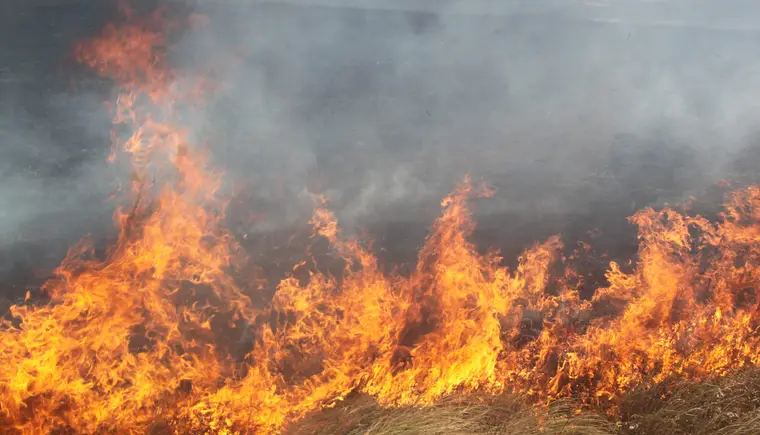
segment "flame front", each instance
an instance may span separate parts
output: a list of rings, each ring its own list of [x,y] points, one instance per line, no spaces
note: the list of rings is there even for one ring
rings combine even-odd
[[[275,433],[310,412],[331,406],[356,390],[374,396],[383,406],[428,405],[450,394],[462,392],[519,393],[540,404],[568,396],[613,412],[622,394],[630,388],[671,378],[704,379],[760,364],[757,290],[760,229],[760,188],[752,187],[733,193],[716,223],[670,210],[644,210],[630,218],[639,228],[640,247],[637,262],[629,274],[612,262],[607,273],[609,287],[598,289],[592,300],[581,300],[570,265],[559,278],[554,271],[562,245],[556,236],[526,251],[513,271],[502,266],[498,255],[479,253],[467,238],[473,228],[466,202],[473,194],[489,194],[466,180],[442,202],[442,212],[420,252],[416,270],[407,276],[383,273],[371,251],[357,241],[343,238],[335,218],[327,209],[316,208],[312,221],[315,236],[326,238],[347,265],[339,278],[312,271],[307,281],[285,276],[268,306],[257,308],[250,300],[257,287],[234,278],[245,255],[222,225],[226,204],[215,196],[222,182],[178,120],[179,106],[197,103],[210,88],[168,68],[162,53],[166,23],[157,15],[142,24],[107,28],[101,38],[78,46],[79,60],[121,84],[113,122],[134,132],[124,141],[114,134],[115,156],[129,156],[134,173],[128,194],[134,206],[116,212],[121,236],[104,258],[96,256],[85,241],[73,249],[44,288],[52,300],[47,305],[16,305],[0,330],[0,429],[40,435],[64,428],[79,433],[141,433],[161,421],[179,433]],[[241,360],[227,347],[225,335],[250,327],[255,337],[254,349]]]

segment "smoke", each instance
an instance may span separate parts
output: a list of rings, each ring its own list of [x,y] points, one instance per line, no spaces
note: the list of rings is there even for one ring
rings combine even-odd
[[[314,194],[325,194],[344,223],[422,218],[430,215],[440,197],[468,172],[500,189],[484,213],[521,212],[530,216],[580,213],[605,195],[632,202],[634,208],[685,198],[728,174],[727,163],[750,142],[759,119],[753,90],[760,89],[758,54],[755,48],[760,22],[748,22],[750,6],[717,9],[709,4],[623,2],[602,7],[571,2],[473,2],[321,1],[255,3],[197,2],[197,10],[211,17],[208,29],[186,35],[173,54],[179,62],[216,64],[223,91],[203,113],[203,135],[211,137],[216,155],[231,180],[250,180],[261,197],[279,206],[265,229],[305,219]]]
[[[760,114],[755,96],[760,89],[759,14],[753,2],[736,2],[718,7],[712,2],[611,2],[447,0],[294,0],[244,2],[199,0],[186,5],[211,19],[204,29],[188,31],[170,50],[171,61],[213,78],[220,89],[204,108],[188,112],[186,120],[199,140],[210,143],[215,164],[224,170],[231,190],[244,196],[248,206],[237,213],[256,215],[258,219],[234,218],[244,232],[271,231],[307,221],[316,197],[323,194],[344,225],[408,221],[427,223],[436,213],[440,198],[468,173],[498,188],[497,195],[477,208],[484,217],[518,216],[537,222],[592,214],[601,207],[620,207],[620,218],[643,206],[682,199],[741,169],[746,173],[754,167],[744,149],[752,147]],[[2,48],[8,68],[0,71],[0,249],[13,265],[20,239],[38,243],[60,238],[64,247],[87,233],[111,227],[109,194],[115,189],[119,169],[106,165],[110,120],[101,103],[111,97],[110,90],[73,66],[60,67],[76,41],[95,35],[116,13],[110,2],[43,2],[19,2],[4,12],[3,40],[20,41]],[[59,250],[43,250],[57,259]],[[39,266],[39,256],[27,260]]]
[[[110,116],[103,105],[109,95],[108,85],[79,70],[72,58],[73,44],[81,39],[98,34],[104,21],[113,18],[114,9],[101,3],[88,5],[81,2],[29,1],[11,1],[3,4],[0,20],[0,35],[7,43],[0,46],[0,195],[0,287],[31,283],[38,271],[41,278],[53,268],[72,243],[89,233],[99,234],[109,227],[114,205],[106,200],[116,187],[115,168],[104,164],[109,145]]]

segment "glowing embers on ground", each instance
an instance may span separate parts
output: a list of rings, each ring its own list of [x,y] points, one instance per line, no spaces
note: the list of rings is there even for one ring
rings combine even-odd
[[[45,289],[53,301],[45,306],[15,306],[0,332],[0,428],[25,433],[47,433],[61,428],[84,434],[108,431],[141,433],[160,420],[178,432],[274,432],[312,411],[330,406],[356,390],[374,396],[383,406],[426,405],[455,392],[518,393],[540,404],[569,395],[614,413],[616,402],[628,388],[674,377],[701,379],[758,364],[758,254],[760,189],[753,187],[733,193],[717,223],[667,210],[645,210],[630,218],[639,227],[640,251],[632,273],[612,263],[607,274],[609,287],[598,289],[592,301],[578,297],[579,278],[568,264],[558,276],[561,243],[556,236],[525,251],[514,270],[503,267],[497,254],[481,255],[467,239],[473,227],[466,201],[474,194],[489,194],[466,180],[442,202],[442,212],[420,253],[416,269],[408,276],[383,273],[371,251],[356,241],[343,238],[334,215],[320,207],[313,214],[315,237],[325,237],[346,263],[340,277],[311,271],[305,281],[285,276],[268,306],[255,308],[249,298],[258,286],[246,287],[233,278],[244,254],[222,224],[226,205],[214,196],[221,182],[178,121],[177,107],[196,103],[202,92],[164,64],[161,22],[155,15],[149,26],[109,27],[101,39],[80,46],[79,58],[120,83],[114,122],[131,130],[130,138],[114,141],[119,155],[130,157],[134,170],[131,189],[126,192],[134,206],[117,213],[121,237],[104,258],[96,258],[85,243],[73,249]],[[242,327],[252,328],[255,339],[251,352],[241,361],[228,351],[225,336]]]

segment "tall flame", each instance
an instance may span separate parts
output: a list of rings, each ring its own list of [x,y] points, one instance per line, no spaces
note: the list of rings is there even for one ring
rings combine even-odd
[[[65,428],[80,433],[120,432],[141,433],[161,421],[179,432],[233,433],[238,432],[274,433],[310,412],[331,406],[356,390],[373,396],[384,406],[427,405],[456,392],[520,393],[538,404],[569,396],[612,412],[625,390],[674,377],[704,379],[760,364],[759,304],[760,188],[754,186],[733,193],[716,223],[670,210],[642,210],[630,219],[639,227],[640,253],[631,273],[612,262],[606,275],[610,286],[598,289],[592,300],[581,300],[571,266],[560,277],[553,272],[563,245],[556,236],[525,251],[513,271],[502,266],[498,254],[481,254],[467,238],[473,227],[466,202],[474,194],[489,195],[466,180],[442,202],[442,212],[419,254],[417,268],[407,276],[384,273],[368,247],[342,236],[336,218],[325,208],[316,208],[312,221],[315,236],[327,239],[346,265],[339,277],[312,271],[306,280],[284,277],[268,307],[256,307],[249,298],[257,287],[245,288],[234,277],[243,252],[222,225],[226,204],[215,195],[222,182],[178,120],[180,106],[197,103],[206,86],[185,86],[192,81],[168,67],[164,56],[166,24],[158,13],[145,22],[106,29],[101,38],[78,46],[78,59],[120,84],[113,123],[133,132],[125,141],[114,133],[116,155],[130,157],[134,174],[128,195],[134,206],[116,212],[121,236],[104,257],[97,257],[86,241],[73,248],[44,288],[52,301],[44,305],[15,305],[0,329],[0,429],[38,435]],[[244,359],[234,357],[224,336],[246,328],[254,329],[255,345]]]

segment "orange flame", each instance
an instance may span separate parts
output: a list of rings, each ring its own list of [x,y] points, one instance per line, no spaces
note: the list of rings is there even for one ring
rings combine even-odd
[[[79,46],[79,59],[121,84],[114,123],[128,125],[134,133],[126,140],[115,141],[120,154],[130,157],[134,171],[131,209],[117,213],[121,237],[104,258],[97,258],[85,241],[73,249],[44,288],[53,301],[45,306],[15,305],[0,329],[0,429],[34,435],[65,428],[82,433],[118,432],[142,433],[161,420],[178,431],[274,433],[310,412],[336,403],[355,390],[372,395],[384,406],[426,405],[454,392],[518,392],[542,404],[567,395],[614,412],[617,401],[628,388],[674,377],[701,379],[760,364],[757,290],[760,231],[760,188],[752,187],[733,193],[717,223],[669,210],[643,210],[630,219],[639,227],[640,249],[634,271],[627,273],[611,262],[607,275],[609,284],[588,301],[580,299],[570,266],[560,278],[551,272],[563,245],[556,236],[525,251],[514,271],[503,267],[497,254],[481,254],[467,238],[474,227],[466,204],[474,189],[468,178],[442,202],[442,212],[420,252],[416,270],[408,276],[383,273],[371,251],[357,241],[343,238],[335,217],[323,207],[315,210],[312,221],[315,236],[326,238],[346,264],[342,274],[334,276],[312,271],[307,280],[285,277],[268,306],[256,308],[248,297],[257,287],[242,288],[233,277],[242,251],[222,225],[226,205],[214,195],[222,182],[176,121],[177,105],[194,103],[197,92],[183,93],[173,85],[179,75],[165,65],[165,27],[157,14],[146,23],[107,28],[101,38]],[[255,345],[244,361],[234,358],[223,336],[248,328],[254,329]]]

